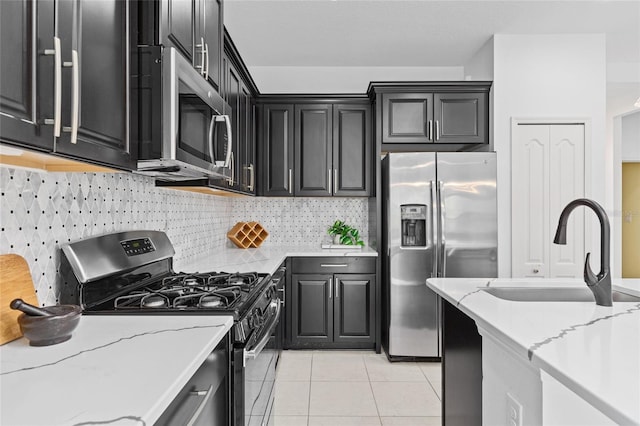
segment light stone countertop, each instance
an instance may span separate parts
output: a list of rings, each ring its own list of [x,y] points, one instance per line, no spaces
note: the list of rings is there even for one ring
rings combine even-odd
[[[370,247],[364,247],[360,249],[323,249],[318,246],[305,246],[301,245],[291,246],[271,246],[267,245],[262,247],[245,249],[224,247],[214,256],[208,256],[189,262],[177,262],[174,266],[174,270],[188,272],[206,272],[215,270],[229,272],[256,272],[273,274],[284,260],[288,257],[337,257],[352,256],[356,257],[369,256],[377,257],[378,253]]]
[[[501,299],[481,291],[482,287],[545,286],[584,287],[584,281],[573,279],[496,279],[440,278],[427,280],[427,285],[475,321],[478,326],[509,347],[535,367],[545,371],[603,413],[619,424],[640,424],[640,303],[630,302],[614,302],[612,307],[598,306],[593,302],[518,302]],[[640,280],[613,279],[614,289],[631,294],[640,295]]]
[[[90,315],[83,316],[71,339],[67,342],[45,347],[30,347],[25,337],[0,346],[0,424],[10,426],[39,426],[106,424],[129,425],[152,425],[159,417],[234,323],[232,316],[204,316]]]

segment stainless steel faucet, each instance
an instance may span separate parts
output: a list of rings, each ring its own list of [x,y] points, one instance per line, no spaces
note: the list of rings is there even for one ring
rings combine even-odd
[[[591,208],[595,213],[599,219],[601,232],[600,245],[601,254],[600,271],[596,277],[590,266],[589,261],[591,253],[587,253],[584,268],[584,278],[587,285],[594,295],[595,299],[597,305],[606,306],[612,306],[612,297],[610,267],[609,263],[610,255],[610,227],[608,218],[606,213],[602,206],[593,200],[582,198],[571,201],[563,210],[560,216],[558,225],[554,239],[555,244],[566,245],[566,226],[571,212],[578,206],[582,205]]]

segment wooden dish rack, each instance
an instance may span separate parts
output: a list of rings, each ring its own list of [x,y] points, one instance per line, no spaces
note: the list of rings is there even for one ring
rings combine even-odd
[[[227,234],[227,236],[237,247],[245,249],[248,248],[256,248],[260,246],[268,236],[269,234],[262,226],[259,222],[237,222]]]

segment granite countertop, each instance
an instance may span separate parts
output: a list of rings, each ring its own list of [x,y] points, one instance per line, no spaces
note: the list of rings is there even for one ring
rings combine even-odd
[[[231,327],[233,323],[232,316],[83,316],[71,339],[65,343],[44,347],[30,347],[25,337],[0,346],[0,424],[15,426],[23,425],[36,426],[107,424],[130,425],[153,424]]]
[[[640,424],[640,303],[630,302],[614,302],[612,307],[597,306],[594,302],[518,302],[501,299],[482,291],[480,287],[517,286],[552,286],[585,287],[584,281],[572,279],[540,279],[534,280],[504,279],[441,278],[427,280],[427,285],[474,320],[477,325],[509,347],[534,366],[545,371],[614,421],[621,424]],[[613,280],[614,289],[631,294],[640,295],[640,280]]]
[[[227,272],[256,272],[273,274],[284,260],[288,257],[311,257],[378,256],[377,252],[368,246],[360,249],[323,249],[318,246],[306,246],[302,245],[288,246],[272,246],[266,245],[258,248],[243,249],[232,247],[226,247],[222,249],[214,256],[206,256],[194,261],[184,262],[177,262],[174,266],[175,271],[194,272],[199,272],[215,270],[223,270]]]

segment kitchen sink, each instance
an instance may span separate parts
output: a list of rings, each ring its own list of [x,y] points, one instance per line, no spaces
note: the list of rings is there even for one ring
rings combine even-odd
[[[594,298],[593,294],[588,288],[572,287],[483,287],[482,290],[498,298],[511,301],[532,302],[593,302]],[[640,297],[631,295],[614,290],[612,293],[612,298],[614,302],[623,302],[640,303]]]

